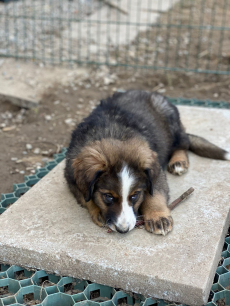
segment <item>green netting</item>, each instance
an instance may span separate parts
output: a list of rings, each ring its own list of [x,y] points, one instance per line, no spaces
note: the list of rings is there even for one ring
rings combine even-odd
[[[72,65],[73,63],[82,64],[119,66],[139,68],[222,74],[230,74],[230,0],[94,0],[26,0],[10,1],[0,1],[0,56],[32,60],[44,63],[60,64],[67,63]]]

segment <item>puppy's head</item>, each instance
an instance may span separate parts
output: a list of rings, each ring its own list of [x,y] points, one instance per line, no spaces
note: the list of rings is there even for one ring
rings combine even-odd
[[[152,196],[154,183],[159,175],[160,169],[156,153],[151,150],[146,142],[137,138],[133,138],[127,141],[123,141],[108,139],[104,139],[100,141],[96,141],[86,146],[74,160],[72,164],[77,185],[83,194],[86,202],[91,200],[99,207],[104,218],[108,226],[113,230],[121,233],[125,233],[133,229],[135,225],[138,210],[145,197],[145,193],[149,192]]]

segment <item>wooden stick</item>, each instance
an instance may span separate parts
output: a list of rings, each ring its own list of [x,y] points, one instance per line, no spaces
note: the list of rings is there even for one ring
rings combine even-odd
[[[168,206],[169,209],[172,210],[181,202],[189,196],[194,190],[194,189],[195,188],[191,187],[178,198],[175,200],[169,205]]]
[[[104,3],[113,8],[116,9],[122,13],[126,15],[128,15],[128,12],[117,5],[113,3],[112,3],[108,0],[102,0]]]

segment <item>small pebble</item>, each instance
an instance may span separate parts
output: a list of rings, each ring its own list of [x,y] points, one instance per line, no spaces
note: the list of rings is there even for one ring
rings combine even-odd
[[[65,123],[70,126],[73,125],[75,125],[74,120],[71,118],[67,118],[69,119],[65,119]]]
[[[35,154],[40,154],[40,149],[39,148],[35,148],[33,152]]]
[[[61,101],[57,100],[55,102],[54,100],[54,105],[57,105],[61,103],[59,102]]]
[[[53,118],[49,115],[46,115],[45,118],[48,122],[49,121]]]
[[[2,130],[5,132],[11,131],[15,129],[17,127],[15,126],[12,126],[8,127],[4,127]]]
[[[17,161],[19,159],[16,157],[12,157],[11,160],[13,161]]]
[[[27,172],[28,171],[33,170],[33,167],[26,167]]]
[[[43,160],[41,161],[45,162],[49,160],[49,158],[45,157],[41,159]]]
[[[18,172],[21,174],[25,174],[25,171],[21,170],[23,171]]]
[[[25,151],[21,152],[25,155],[27,154],[27,151]]]
[[[160,93],[165,93],[166,91],[166,89],[164,88],[160,88],[162,89],[158,89],[157,92]]]
[[[213,97],[218,98],[219,96],[219,94],[218,93],[214,93],[213,96]]]
[[[27,150],[31,150],[32,149],[32,145],[30,144],[26,144],[26,148]]]
[[[35,170],[31,170],[30,172],[34,174],[35,172]]]
[[[109,85],[115,82],[114,81],[113,79],[108,77],[104,77],[104,85]]]

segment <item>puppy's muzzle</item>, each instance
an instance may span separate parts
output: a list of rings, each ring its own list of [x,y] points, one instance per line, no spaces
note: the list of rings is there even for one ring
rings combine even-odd
[[[117,227],[115,224],[115,228],[117,232],[124,234],[128,232],[129,230],[129,226],[125,228],[121,227]]]

